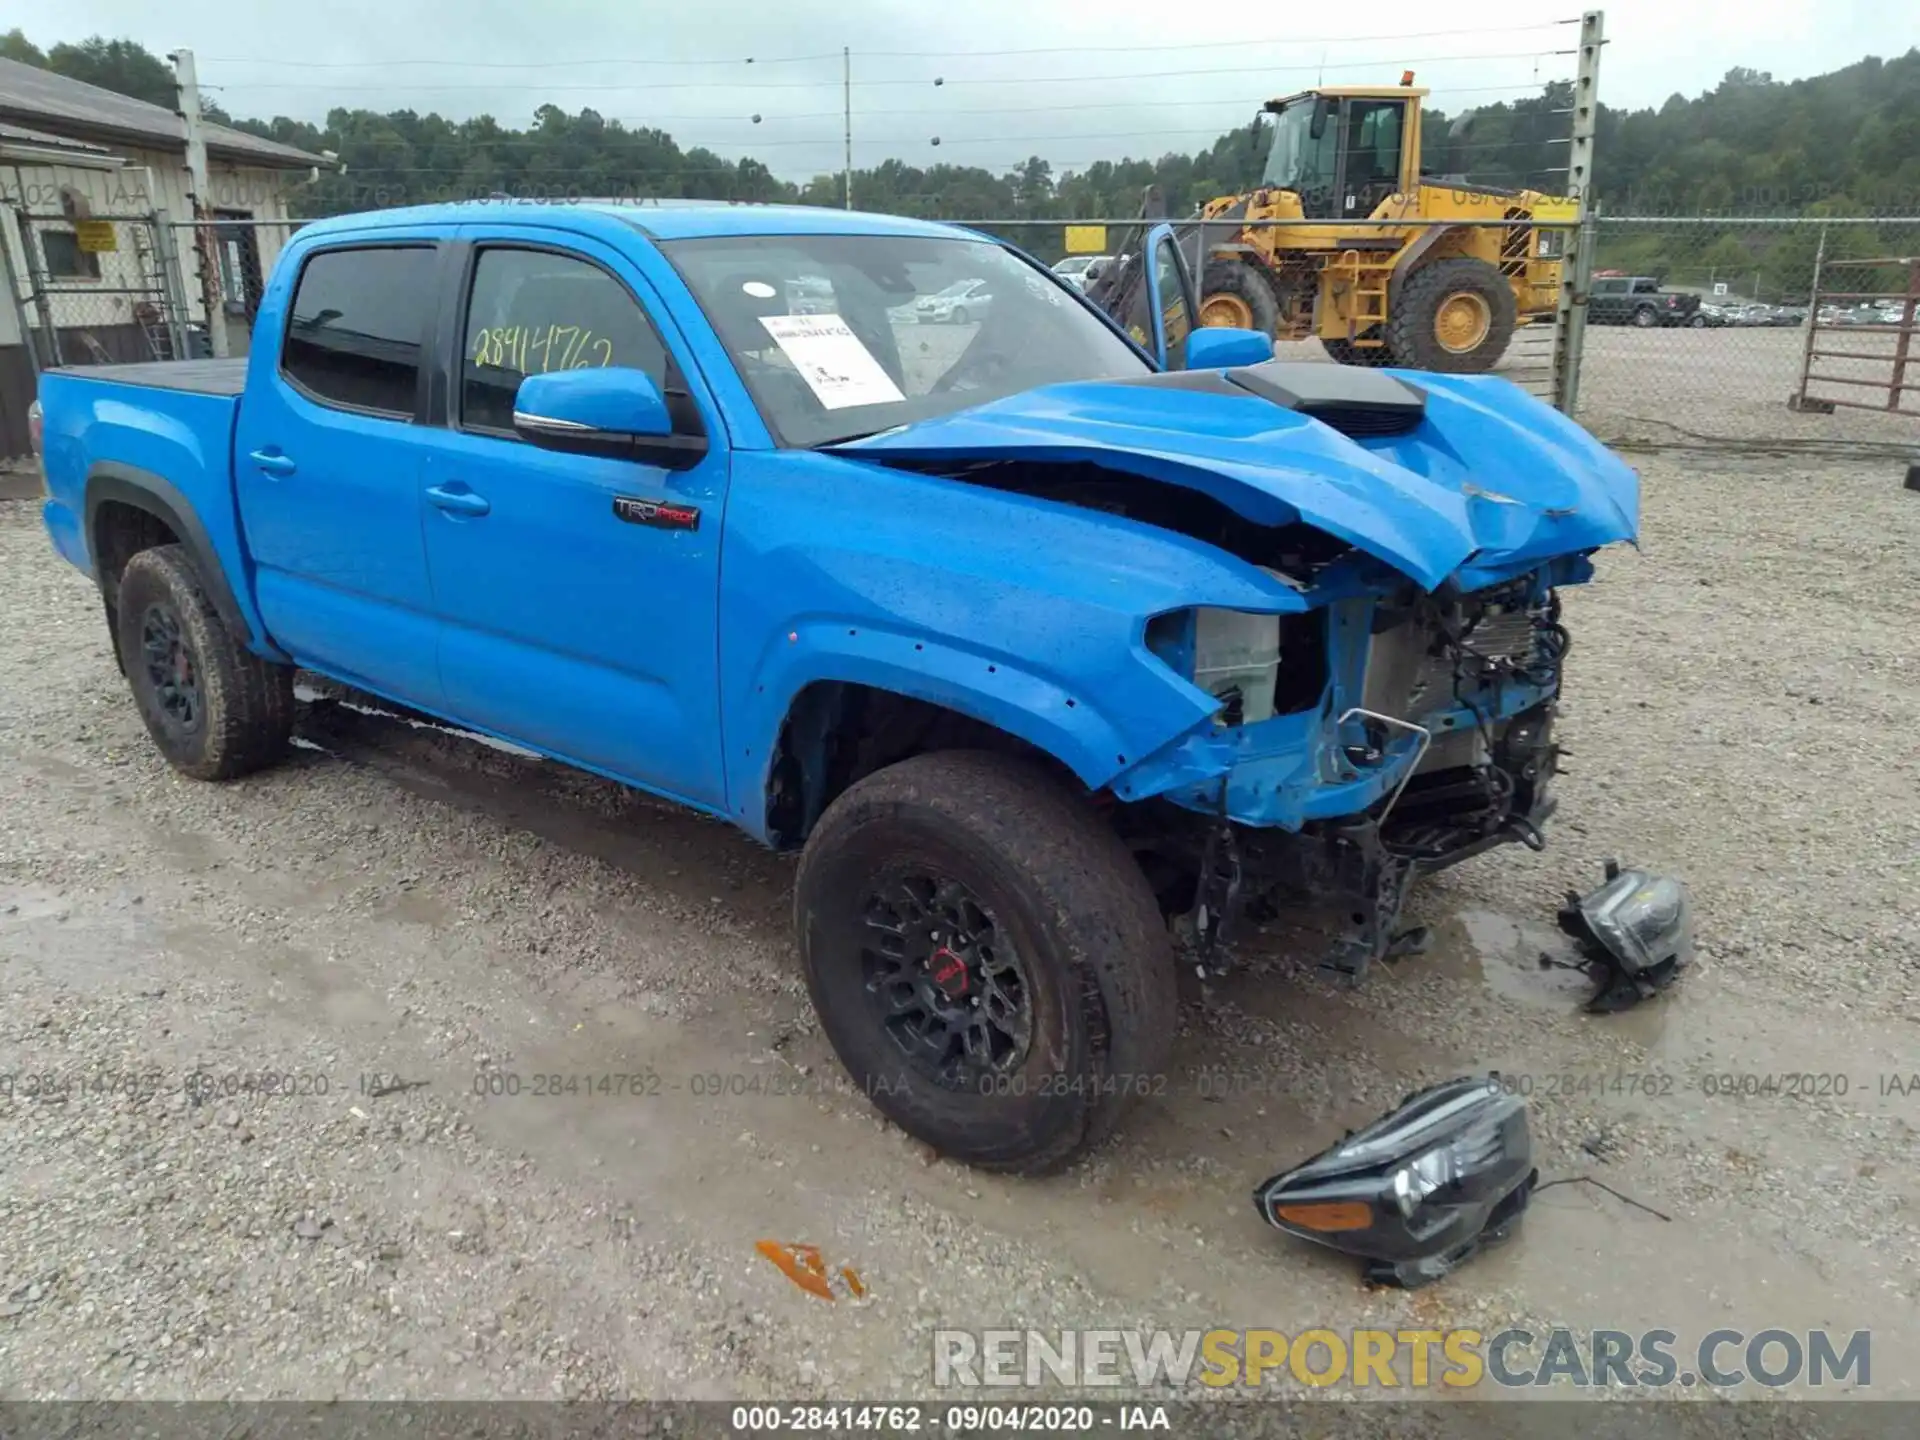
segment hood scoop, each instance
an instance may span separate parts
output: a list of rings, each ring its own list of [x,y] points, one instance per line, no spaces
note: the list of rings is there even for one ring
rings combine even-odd
[[[1426,413],[1426,391],[1379,371],[1345,365],[1276,360],[1226,371],[1226,378],[1239,388],[1282,407],[1307,415],[1354,439],[1405,435],[1418,427]]]
[[[1403,436],[1418,428],[1426,413],[1426,391],[1381,371],[1329,363],[1272,360],[1257,365],[1221,370],[1168,371],[1108,384],[1202,393],[1237,399],[1254,397],[1318,421],[1353,440]]]

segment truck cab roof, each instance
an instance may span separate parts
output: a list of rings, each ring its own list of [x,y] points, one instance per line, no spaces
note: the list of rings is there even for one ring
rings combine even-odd
[[[666,203],[648,200],[588,200],[555,202],[508,198],[441,203],[332,217],[303,227],[302,235],[322,236],[337,232],[362,233],[370,229],[434,227],[495,222],[549,226],[613,239],[635,230],[657,241],[742,235],[874,235],[978,238],[966,229],[944,223],[820,207],[715,203]]]

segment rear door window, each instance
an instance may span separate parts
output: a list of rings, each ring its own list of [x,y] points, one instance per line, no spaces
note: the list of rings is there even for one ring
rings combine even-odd
[[[281,374],[307,397],[326,405],[409,419],[415,414],[423,339],[434,303],[434,249],[429,245],[346,248],[315,253],[303,265],[290,309],[281,359]]]

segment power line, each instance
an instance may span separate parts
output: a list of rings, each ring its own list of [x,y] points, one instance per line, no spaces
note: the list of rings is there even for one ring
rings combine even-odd
[[[1139,110],[1142,102],[1137,100],[1040,106],[883,109],[863,109],[856,112],[856,118],[893,117],[921,117],[932,121],[960,115],[1008,115],[1075,112],[1112,109]],[[841,110],[766,114],[758,122],[745,115],[725,115],[712,113],[653,115],[601,115],[604,122],[654,129],[668,123],[734,121],[767,125],[817,119],[841,120]],[[1152,109],[1214,106],[1243,111],[1262,105],[1270,96],[1262,95],[1237,99],[1172,100],[1151,102]],[[1552,81],[1537,81],[1514,84],[1470,87],[1444,87],[1446,95],[1489,94],[1498,93],[1540,95]],[[506,139],[518,138],[524,131],[507,132]],[[473,143],[502,143],[477,140]]]
[[[1389,35],[1304,37],[1292,36],[1242,40],[1130,45],[1079,45],[1005,49],[924,51],[857,50],[855,57],[946,59],[991,58],[1072,53],[1129,53],[1237,49],[1274,45],[1301,46],[1420,40],[1499,34],[1506,35],[1557,29],[1579,22],[1566,20],[1516,26],[1463,28]],[[435,57],[401,58],[381,60],[319,62],[281,57],[208,57],[205,63],[283,66],[305,69],[367,69],[406,66],[448,67],[464,69],[540,69],[581,68],[605,65],[679,67],[807,63],[842,59],[839,51],[800,56],[691,58],[633,57],[505,62],[468,61]]]
[[[858,118],[895,117],[920,117],[931,121],[966,115],[1010,115],[1079,112],[1113,109],[1140,110],[1140,100],[1037,106],[886,109],[863,109],[856,112]],[[670,123],[733,121],[769,125],[816,119],[841,120],[841,110],[826,111],[766,114],[757,122],[745,115],[727,115],[714,113],[651,115],[602,115],[602,121],[653,130]],[[1261,95],[1236,99],[1167,100],[1150,102],[1153,109],[1212,107],[1244,111],[1263,105],[1270,96]],[[1445,95],[1458,95],[1498,93],[1540,95],[1551,82],[1529,82],[1516,84],[1472,87],[1445,87]],[[525,130],[504,131],[498,139],[459,136],[461,142],[479,144],[519,143],[526,135]],[[1223,128],[1239,128],[1241,123],[1228,123]],[[384,112],[362,111],[353,113],[378,114]],[[467,124],[472,121],[455,121],[446,123]],[[435,139],[418,143],[439,143]]]
[[[1340,62],[1332,65],[1255,65],[1199,69],[1068,76],[853,79],[855,87],[1065,84],[1260,73],[1305,73],[1325,70],[1412,67],[1437,64],[1541,59],[1561,53],[1553,50]],[[514,90],[615,92],[712,89],[712,82],[636,83],[556,83],[474,84],[454,82],[416,85],[412,88],[434,91],[485,91],[491,93]],[[324,83],[263,82],[204,83],[202,88],[226,91],[251,90],[300,90],[392,92],[392,85],[336,85]],[[823,80],[816,82],[785,81],[737,87],[751,90],[820,89],[838,82]]]

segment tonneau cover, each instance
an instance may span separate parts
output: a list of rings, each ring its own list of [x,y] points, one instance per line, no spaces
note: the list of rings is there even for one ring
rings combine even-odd
[[[241,357],[230,359],[206,359],[60,367],[62,372],[78,378],[227,397],[239,397],[244,389],[247,360]]]

